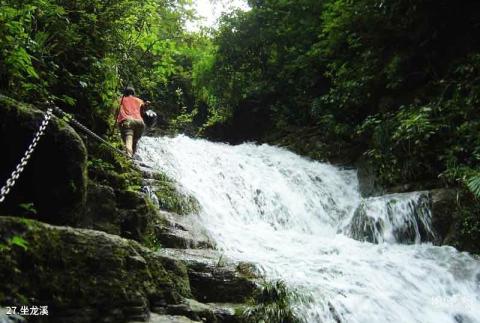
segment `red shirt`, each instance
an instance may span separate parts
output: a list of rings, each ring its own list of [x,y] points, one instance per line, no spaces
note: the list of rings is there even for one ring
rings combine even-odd
[[[126,119],[128,118],[132,119],[143,120],[141,114],[141,107],[144,103],[144,101],[134,96],[127,96],[120,100],[121,104],[121,105],[119,114],[117,120],[118,123],[120,123]]]

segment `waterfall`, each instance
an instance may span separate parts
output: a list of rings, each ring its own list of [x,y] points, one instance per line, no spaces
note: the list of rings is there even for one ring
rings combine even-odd
[[[447,246],[438,247],[426,242],[434,238],[430,225],[430,212],[423,192],[409,195],[393,195],[362,200],[359,193],[356,172],[309,160],[283,149],[266,145],[245,144],[234,146],[179,136],[174,138],[142,138],[139,151],[144,162],[163,171],[197,199],[201,207],[198,220],[209,232],[219,249],[227,256],[235,260],[253,262],[268,279],[282,279],[292,288],[307,296],[308,301],[298,304],[297,312],[307,322],[480,322],[480,260]]]

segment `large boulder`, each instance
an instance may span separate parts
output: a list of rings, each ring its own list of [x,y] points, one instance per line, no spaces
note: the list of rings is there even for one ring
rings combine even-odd
[[[214,243],[205,231],[201,229],[201,225],[196,221],[194,217],[183,216],[179,216],[173,213],[162,211],[161,214],[163,221],[155,226],[154,234],[157,241],[165,248],[190,249],[214,249]]]
[[[153,239],[157,223],[164,220],[148,197],[144,193],[128,190],[115,189],[111,186],[90,182],[88,186],[87,203],[82,219],[77,225],[84,228],[99,230],[148,244]]]
[[[453,244],[455,239],[455,224],[459,221],[457,207],[458,207],[459,193],[458,189],[452,189],[443,188],[431,190],[432,202],[432,224],[439,235],[439,242],[443,244]]]
[[[357,175],[359,187],[360,192],[362,197],[378,196],[382,194],[383,190],[379,182],[376,172],[375,168],[370,164],[366,158],[362,157],[356,161],[355,166],[357,169]]]
[[[180,303],[184,297],[191,297],[186,266],[175,260],[153,252],[134,241],[97,231],[54,226],[32,220],[10,217],[0,217],[0,275],[2,282],[0,289],[0,305],[48,305],[51,321],[66,322],[99,322],[109,318],[111,322],[120,322],[126,319],[141,319],[148,315],[151,306]]]
[[[64,122],[53,117],[23,173],[6,199],[4,203],[0,204],[0,214],[21,214],[35,217],[43,221],[55,224],[70,224],[75,222],[82,211],[85,203],[87,178],[86,174],[87,154],[85,146],[78,134]],[[0,185],[3,186],[27,149],[32,141],[44,117],[44,113],[36,108],[10,100],[4,96],[0,96],[0,145],[2,149],[2,158],[0,158]]]

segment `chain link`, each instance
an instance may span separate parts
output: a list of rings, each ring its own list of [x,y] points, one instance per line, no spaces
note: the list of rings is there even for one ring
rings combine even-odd
[[[7,180],[5,185],[1,188],[0,193],[0,204],[4,201],[6,196],[10,191],[13,187],[23,171],[36,147],[40,139],[44,133],[47,126],[52,116],[53,109],[49,108],[46,113],[44,119],[35,135],[33,140],[24,154],[22,158],[16,168],[11,174],[9,179]]]

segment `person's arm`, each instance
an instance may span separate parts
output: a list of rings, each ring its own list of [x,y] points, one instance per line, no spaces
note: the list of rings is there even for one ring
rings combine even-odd
[[[143,102],[140,108],[141,114],[143,116],[145,112],[148,108],[151,102],[149,101],[141,101]]]

